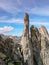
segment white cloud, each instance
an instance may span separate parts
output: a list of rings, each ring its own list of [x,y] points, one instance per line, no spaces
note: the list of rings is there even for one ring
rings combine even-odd
[[[20,0],[7,0],[9,1],[5,0],[0,0],[0,7],[4,9],[6,11],[13,14],[14,15],[15,15],[20,12],[27,12],[35,14],[42,15],[49,16],[49,5],[47,4],[44,5],[44,4],[43,0],[41,3],[39,2],[38,4],[37,2],[39,1],[34,0],[30,1],[27,0],[27,4],[26,1]],[[42,6],[37,5],[39,4],[40,3],[40,4]],[[43,2],[43,7],[42,5]],[[24,1],[24,5],[23,3]],[[46,0],[46,2],[47,2],[47,1]],[[29,4],[29,5],[28,6],[28,4]],[[19,6],[20,5],[22,6]]]
[[[0,22],[9,23],[18,23],[19,24],[24,23],[23,20],[24,19],[20,19],[12,18],[7,20],[1,19]]]
[[[2,34],[12,31],[14,28],[10,26],[3,26],[5,27],[0,27],[0,34]]]
[[[9,16],[2,16],[1,15],[0,20],[3,20],[7,18]]]
[[[1,8],[8,12],[13,14],[14,15],[21,11],[22,10],[18,9],[18,7],[16,5],[17,3],[11,0],[6,1],[8,0],[1,0],[0,3],[0,8]]]
[[[21,0],[17,0],[18,4],[21,5],[21,3],[22,5]]]
[[[22,23],[23,23],[23,20],[21,19],[12,18],[12,19],[5,21],[9,23],[11,22],[12,23],[19,23],[17,24]]]
[[[49,25],[49,22],[30,22],[31,25]]]
[[[1,17],[0,20],[0,22],[7,23],[13,23],[20,24],[24,24],[24,20],[20,18],[12,18],[7,20],[3,19],[6,17]],[[37,22],[32,21],[32,18],[30,21],[30,25],[49,25],[49,22],[44,21],[46,22],[43,21],[42,23],[41,21]]]
[[[49,6],[45,6],[41,7],[38,6],[37,8],[37,6],[33,8],[28,11],[30,13],[40,15],[45,16],[49,16]]]

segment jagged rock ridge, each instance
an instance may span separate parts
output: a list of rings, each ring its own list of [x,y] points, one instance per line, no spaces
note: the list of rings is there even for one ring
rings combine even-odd
[[[31,50],[31,52],[30,53],[32,56],[29,57],[31,58],[32,61],[30,65],[49,65],[49,35],[46,29],[44,26],[41,26],[41,28],[40,29],[38,29],[35,26],[32,25],[30,29],[31,37],[29,37],[29,34],[27,38],[27,35],[29,33],[29,31],[27,32],[28,29],[24,29],[25,30],[23,34],[26,36],[22,36],[23,39],[21,40],[22,41],[21,43],[22,43],[22,47],[24,47],[23,52],[25,53],[23,55],[25,55],[25,56],[28,55],[29,56],[29,53],[27,53],[28,51],[26,51],[29,45],[29,50]],[[28,59],[27,57],[24,57],[25,59],[24,60],[25,61],[26,58]],[[27,23],[27,20],[25,20],[25,23]],[[26,16],[25,19],[28,19]],[[29,44],[27,47],[27,43]],[[29,42],[26,41],[29,40]],[[24,28],[26,27],[24,26]],[[27,54],[25,54],[26,52]],[[29,24],[28,24],[29,27]],[[26,37],[26,40],[25,37]],[[30,61],[30,59],[29,60]],[[28,20],[29,21],[29,20]],[[27,33],[26,33],[27,32]],[[25,33],[26,33],[26,34]],[[28,38],[29,37],[29,38]],[[24,50],[25,50],[25,51]],[[29,65],[29,64],[28,65]]]
[[[0,65],[18,65],[16,63],[19,62],[20,64],[19,65],[49,65],[49,35],[45,27],[43,26],[42,25],[39,29],[37,28],[33,25],[29,28],[29,17],[28,13],[26,13],[24,19],[24,30],[21,38],[10,36],[11,37],[7,37],[3,35],[1,36],[0,34]],[[30,33],[29,31],[30,29]],[[7,39],[4,39],[5,38]],[[9,64],[10,63],[12,64]]]

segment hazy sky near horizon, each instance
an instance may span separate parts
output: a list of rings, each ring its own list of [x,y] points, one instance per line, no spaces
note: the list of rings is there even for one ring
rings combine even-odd
[[[30,26],[33,25],[34,25],[38,28],[42,25],[44,25],[47,29],[49,33],[49,0],[0,0],[0,34],[14,35],[19,35],[17,36],[22,35],[24,27],[24,16],[26,11],[29,15],[30,25]]]

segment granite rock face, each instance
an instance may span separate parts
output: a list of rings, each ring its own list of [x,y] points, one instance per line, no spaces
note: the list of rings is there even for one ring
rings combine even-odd
[[[29,16],[26,12],[24,19],[24,29],[21,39],[15,36],[16,37],[11,36],[9,37],[3,36],[5,35],[0,36],[0,65],[17,65],[16,63],[18,62],[19,64],[18,65],[49,65],[49,35],[45,27],[43,26],[42,25],[39,29],[37,28],[33,25],[29,28]]]
[[[25,26],[24,26],[24,31],[22,36],[21,43],[22,44],[22,51],[23,51],[24,62],[26,63],[27,60],[28,65],[49,65],[49,35],[46,29],[44,26],[41,26],[41,28],[38,29],[38,28],[35,27],[33,24],[30,29],[30,35],[29,35],[29,17],[28,14],[26,14],[25,18],[24,18],[24,24]],[[28,52],[28,51],[30,51]],[[28,62],[30,62],[28,63]],[[29,64],[30,63],[30,64]]]
[[[40,34],[38,30],[35,26],[32,25],[30,29],[31,35],[31,41],[32,45],[33,53],[34,64],[37,65],[43,65],[43,64],[42,60],[40,56],[41,46],[41,38]]]
[[[24,59],[24,63],[27,65],[33,65],[33,58],[32,51],[31,47],[32,49],[31,45],[32,46],[30,41],[29,38],[29,16],[26,12],[24,19],[24,32],[23,33],[21,42],[22,46],[23,53]]]
[[[49,65],[49,36],[47,31],[45,27],[44,26],[40,26],[42,27],[39,29],[39,31],[41,35],[41,54],[40,52],[41,56],[43,62],[43,65]]]

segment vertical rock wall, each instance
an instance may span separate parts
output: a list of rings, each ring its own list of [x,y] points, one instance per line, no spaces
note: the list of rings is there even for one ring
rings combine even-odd
[[[24,32],[23,33],[21,42],[23,54],[24,60],[25,65],[49,65],[49,35],[47,31],[44,26],[41,26],[41,27],[39,30],[35,27],[32,25],[30,29],[31,36],[30,34],[29,36],[29,15],[26,13],[24,20]]]
[[[40,56],[41,46],[41,37],[39,32],[37,28],[32,25],[30,29],[31,35],[31,40],[33,52],[34,62],[35,65],[43,65],[42,60]]]
[[[31,44],[29,40],[29,16],[26,12],[24,19],[24,32],[23,33],[21,42],[22,46],[23,53],[24,59],[25,64],[28,65],[33,65],[33,57],[31,49],[32,51],[31,46]]]
[[[40,52],[41,56],[43,62],[43,65],[49,65],[49,36],[47,31],[45,27],[44,26],[40,26],[42,27],[39,29],[39,31],[41,35],[41,54]]]

